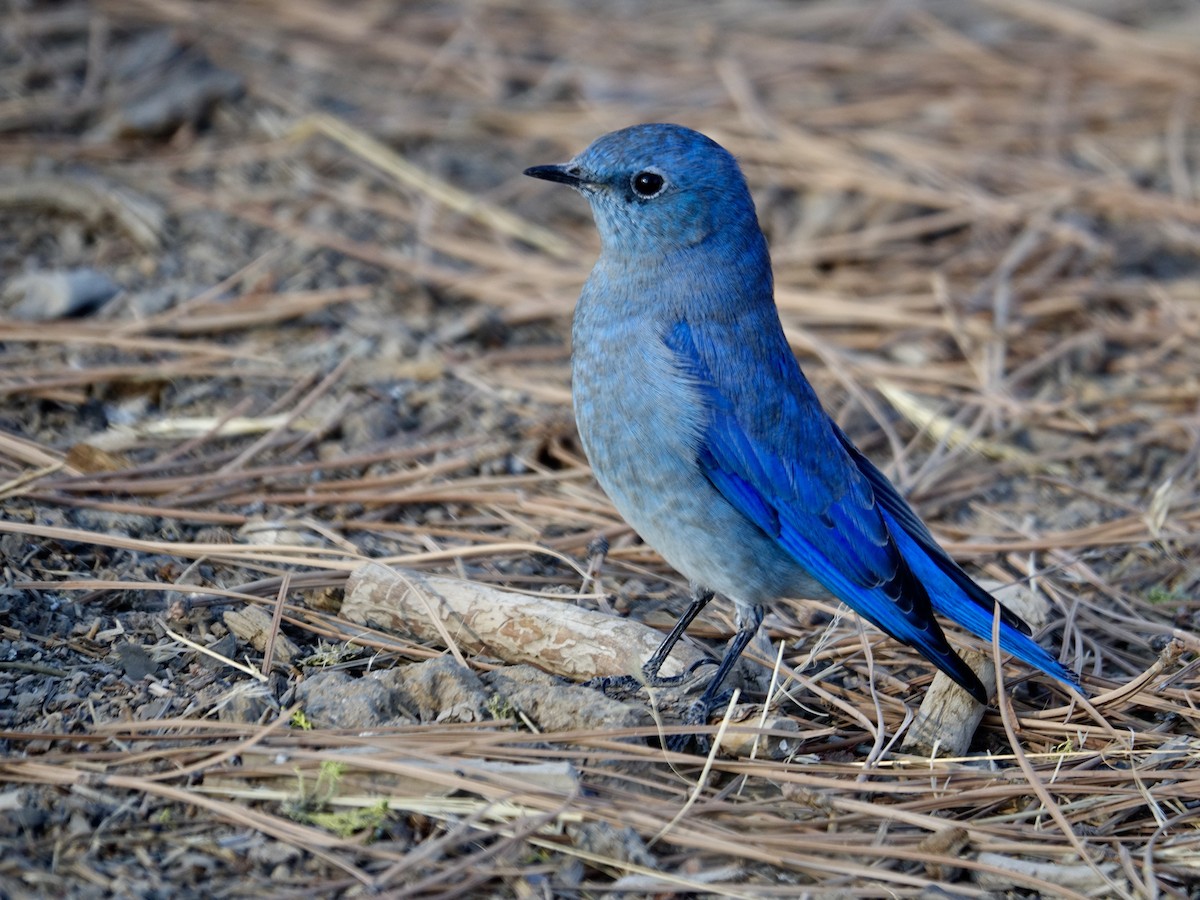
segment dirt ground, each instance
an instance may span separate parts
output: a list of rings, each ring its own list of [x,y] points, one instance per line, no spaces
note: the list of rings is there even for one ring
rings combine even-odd
[[[487,896],[1200,897],[1200,449],[1200,5],[1174,2],[708,2],[685,4],[554,2],[12,2],[0,18],[0,897]],[[780,312],[802,366],[838,422],[891,475],[954,555],[1034,621],[1040,641],[1081,675],[1088,701],[1007,663],[1000,698],[954,756],[908,744],[934,675],[923,659],[832,606],[796,598],[770,611],[712,753],[663,750],[687,692],[608,696],[580,682],[633,668],[687,603],[687,585],[623,524],[592,479],[573,430],[568,376],[570,310],[599,246],[585,203],[571,193],[520,176],[525,166],[565,160],[602,132],[640,121],[677,121],[712,134],[743,162],[772,248]],[[689,632],[687,655],[717,654],[734,629],[730,607],[716,602]],[[597,668],[598,646],[620,661]]]

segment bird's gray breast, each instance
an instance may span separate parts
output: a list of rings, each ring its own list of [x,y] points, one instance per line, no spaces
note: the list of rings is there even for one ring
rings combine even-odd
[[[656,524],[680,506],[674,495],[703,478],[694,465],[706,414],[700,391],[679,372],[662,337],[664,324],[635,303],[611,303],[611,294],[598,301],[593,281],[589,281],[577,309],[573,330],[572,391],[577,423],[584,447],[598,480],[625,517],[651,541]]]
[[[776,543],[736,509],[717,490],[699,465],[698,453],[709,415],[701,388],[679,368],[662,336],[674,320],[664,310],[651,308],[635,294],[612,292],[601,273],[593,273],[580,299],[573,328],[572,391],[579,434],[598,481],[627,522],[681,574],[740,603],[757,604],[794,593],[806,579],[795,562]]]

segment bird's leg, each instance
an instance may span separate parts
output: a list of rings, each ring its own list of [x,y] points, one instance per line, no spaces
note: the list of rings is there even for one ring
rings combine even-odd
[[[684,724],[701,726],[707,724],[710,714],[723,698],[720,692],[721,685],[755,635],[764,618],[764,608],[760,606],[738,607],[738,632],[730,642],[716,672],[702,695],[689,708],[684,717]],[[684,749],[693,739],[702,750],[707,749],[708,740],[695,735],[679,735],[668,739],[668,747],[673,750]]]
[[[696,666],[679,675],[666,677],[659,675],[660,671],[671,651],[693,621],[712,599],[715,594],[710,590],[693,585],[692,601],[657,649],[644,665],[642,671],[646,684],[656,687],[666,686],[676,684],[691,675]]]
[[[686,672],[673,676],[660,676],[660,671],[671,651],[693,621],[713,597],[713,591],[693,586],[692,601],[656,650],[643,666],[641,679],[630,676],[604,676],[585,682],[584,686],[593,687],[605,691],[619,687],[623,689],[633,689],[641,686],[662,687],[678,684],[688,678],[700,665],[708,664],[709,660],[703,660],[690,667]]]

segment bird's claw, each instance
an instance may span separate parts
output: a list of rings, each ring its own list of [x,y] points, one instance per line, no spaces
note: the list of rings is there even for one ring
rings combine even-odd
[[[657,688],[677,686],[686,682],[692,678],[697,670],[707,665],[716,665],[716,661],[705,658],[696,661],[684,671],[676,675],[666,676],[643,669],[643,682],[646,686]]]
[[[728,705],[733,695],[733,691],[726,691],[713,697],[703,696],[689,705],[682,716],[681,724],[697,729],[698,731],[669,736],[665,742],[666,749],[676,752],[683,752],[690,748],[703,755],[709,753],[712,747],[711,739],[706,735],[699,733],[698,730],[708,725],[713,711]]]
[[[641,680],[631,675],[621,676],[599,676],[582,682],[580,686],[597,690],[607,695],[614,693],[626,693],[636,691],[644,684]]]
[[[668,736],[665,741],[666,749],[673,752],[685,752],[691,748],[701,755],[707,754],[711,749],[711,738],[695,731]],[[682,716],[681,724],[692,728],[699,729],[707,725],[714,704],[707,698],[702,697],[689,705]]]
[[[656,688],[676,687],[692,679],[697,670],[707,665],[716,665],[715,661],[708,659],[702,659],[695,662],[684,671],[676,675],[664,676],[644,669],[640,677],[632,675],[608,676],[600,676],[581,683],[581,686],[601,691],[606,694],[615,693],[632,693],[643,687]]]
[[[641,678],[632,675],[614,676],[601,676],[583,682],[581,686],[601,691],[607,696],[633,695],[644,688],[676,687],[692,679],[698,669],[716,662],[703,658],[694,663],[683,672],[672,676],[651,675],[644,671]],[[707,725],[713,709],[727,702],[732,693],[727,691],[715,697],[703,696],[688,705],[681,719],[681,724],[697,729]],[[691,748],[704,755],[712,747],[709,737],[693,732],[669,736],[664,742],[667,749],[674,752],[685,752]]]

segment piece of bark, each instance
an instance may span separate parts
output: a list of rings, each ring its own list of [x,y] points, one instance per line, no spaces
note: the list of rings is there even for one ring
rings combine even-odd
[[[965,754],[986,709],[944,672],[939,671],[935,676],[907,733],[901,747],[902,752],[925,757],[939,756],[960,757]],[[990,656],[974,651],[961,651],[959,655],[979,677],[989,696],[993,696],[996,688],[995,672]]]
[[[463,654],[485,654],[510,663],[529,663],[547,671],[573,679],[637,674],[661,641],[664,635],[638,622],[582,609],[566,601],[560,602],[504,591],[490,586],[406,570],[394,570],[377,563],[367,563],[353,572],[348,580],[341,614],[351,621],[404,633],[420,641],[444,645],[446,633]],[[679,643],[662,668],[662,675],[676,675],[705,657],[697,650]]]
[[[949,882],[957,880],[962,869],[954,863],[961,859],[970,842],[970,833],[966,828],[952,825],[928,835],[917,844],[917,849],[925,856],[923,863],[927,875],[938,882]]]
[[[1038,861],[990,852],[981,852],[977,858],[977,862],[1025,878],[1031,877],[1093,897],[1103,897],[1114,896],[1113,886],[1128,888],[1128,882],[1121,878],[1118,865],[1114,862],[1100,863],[1094,866],[1080,863],[1063,863],[1051,861]],[[1017,877],[1009,877],[994,871],[977,869],[972,872],[975,883],[989,890],[1001,891],[1016,890],[1022,886]]]
[[[735,758],[753,756],[759,759],[783,760],[795,756],[803,740],[797,720],[783,716],[769,715],[760,728],[761,708],[757,706],[750,706],[740,710],[735,710],[735,715],[746,714],[746,718],[733,722],[722,736],[719,745],[721,752]]]
[[[258,606],[246,606],[239,609],[233,609],[226,612],[223,617],[226,627],[239,638],[247,642],[260,652],[265,652],[273,622],[272,616]],[[299,647],[282,633],[276,633],[272,652],[274,663],[288,666],[300,654]]]

